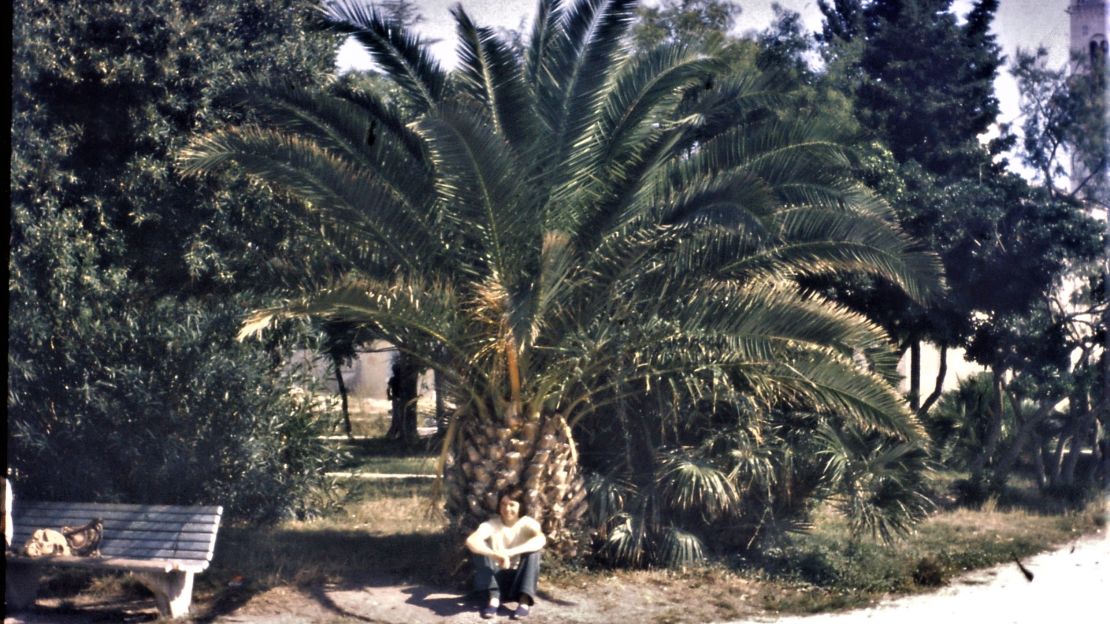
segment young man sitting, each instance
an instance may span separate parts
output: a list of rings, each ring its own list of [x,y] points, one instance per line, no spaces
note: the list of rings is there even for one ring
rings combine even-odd
[[[479,611],[484,619],[494,618],[503,596],[506,602],[518,601],[518,606],[512,615],[513,620],[528,617],[530,607],[534,602],[542,549],[547,542],[539,522],[528,516],[520,516],[520,505],[517,495],[510,493],[502,496],[499,502],[499,516],[482,523],[466,540],[466,546],[471,553],[475,571],[474,586],[476,592],[488,592],[488,604]]]

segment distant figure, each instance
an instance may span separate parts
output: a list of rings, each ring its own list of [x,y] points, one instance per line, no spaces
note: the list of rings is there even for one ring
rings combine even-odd
[[[520,516],[519,494],[507,492],[499,501],[499,516],[482,523],[466,540],[466,546],[473,555],[474,575],[474,590],[488,593],[488,604],[480,610],[481,618],[488,619],[494,617],[504,597],[505,602],[517,602],[518,605],[511,618],[517,620],[528,617],[530,608],[534,603],[541,558],[541,550],[547,542],[539,522],[528,516]]]

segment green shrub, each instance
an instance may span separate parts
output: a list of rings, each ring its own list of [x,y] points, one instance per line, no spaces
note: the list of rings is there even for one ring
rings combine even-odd
[[[242,310],[231,302],[208,304],[161,299],[143,309],[118,300],[113,307],[89,297],[75,314],[59,313],[53,320],[73,323],[73,334],[48,333],[49,344],[35,344],[38,317],[25,316],[12,321],[26,330],[17,349],[9,350],[9,458],[18,498],[173,504],[221,504],[230,518],[262,522],[313,513],[313,491],[322,481],[324,471],[334,455],[318,438],[323,418],[289,390],[298,379],[283,368],[282,358],[253,344],[241,344],[233,339]]]

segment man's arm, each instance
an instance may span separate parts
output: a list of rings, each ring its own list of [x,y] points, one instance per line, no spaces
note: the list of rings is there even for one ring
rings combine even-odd
[[[535,519],[528,517],[520,519],[528,524],[524,527],[532,536],[519,546],[507,549],[505,554],[509,557],[539,551],[546,545],[546,538],[539,523]]]

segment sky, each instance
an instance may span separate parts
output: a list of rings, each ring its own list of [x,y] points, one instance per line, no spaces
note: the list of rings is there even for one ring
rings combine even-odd
[[[1050,63],[1060,65],[1066,60],[1069,33],[1068,0],[1001,0],[993,27],[1005,55],[1012,60],[1018,46],[1028,49],[1044,46],[1050,53]],[[445,67],[453,67],[455,55],[455,40],[453,20],[449,11],[460,0],[415,0],[425,19],[418,29],[424,37],[439,40],[432,48],[434,54]],[[522,23],[530,23],[537,0],[462,0],[462,5],[478,25],[519,29]],[[769,26],[773,19],[772,0],[736,0],[742,10],[734,29],[738,33],[761,30]],[[1018,117],[1018,90],[1008,71],[1002,70],[996,82],[996,90],[1001,102],[1000,122],[1014,122]],[[778,0],[783,7],[799,12],[807,29],[814,32],[820,28],[821,16],[816,0]],[[351,40],[340,48],[337,60],[338,70],[371,67],[370,57]],[[957,0],[953,3],[958,15],[965,16],[972,4],[971,0]],[[655,4],[657,0],[648,0],[646,4]]]

